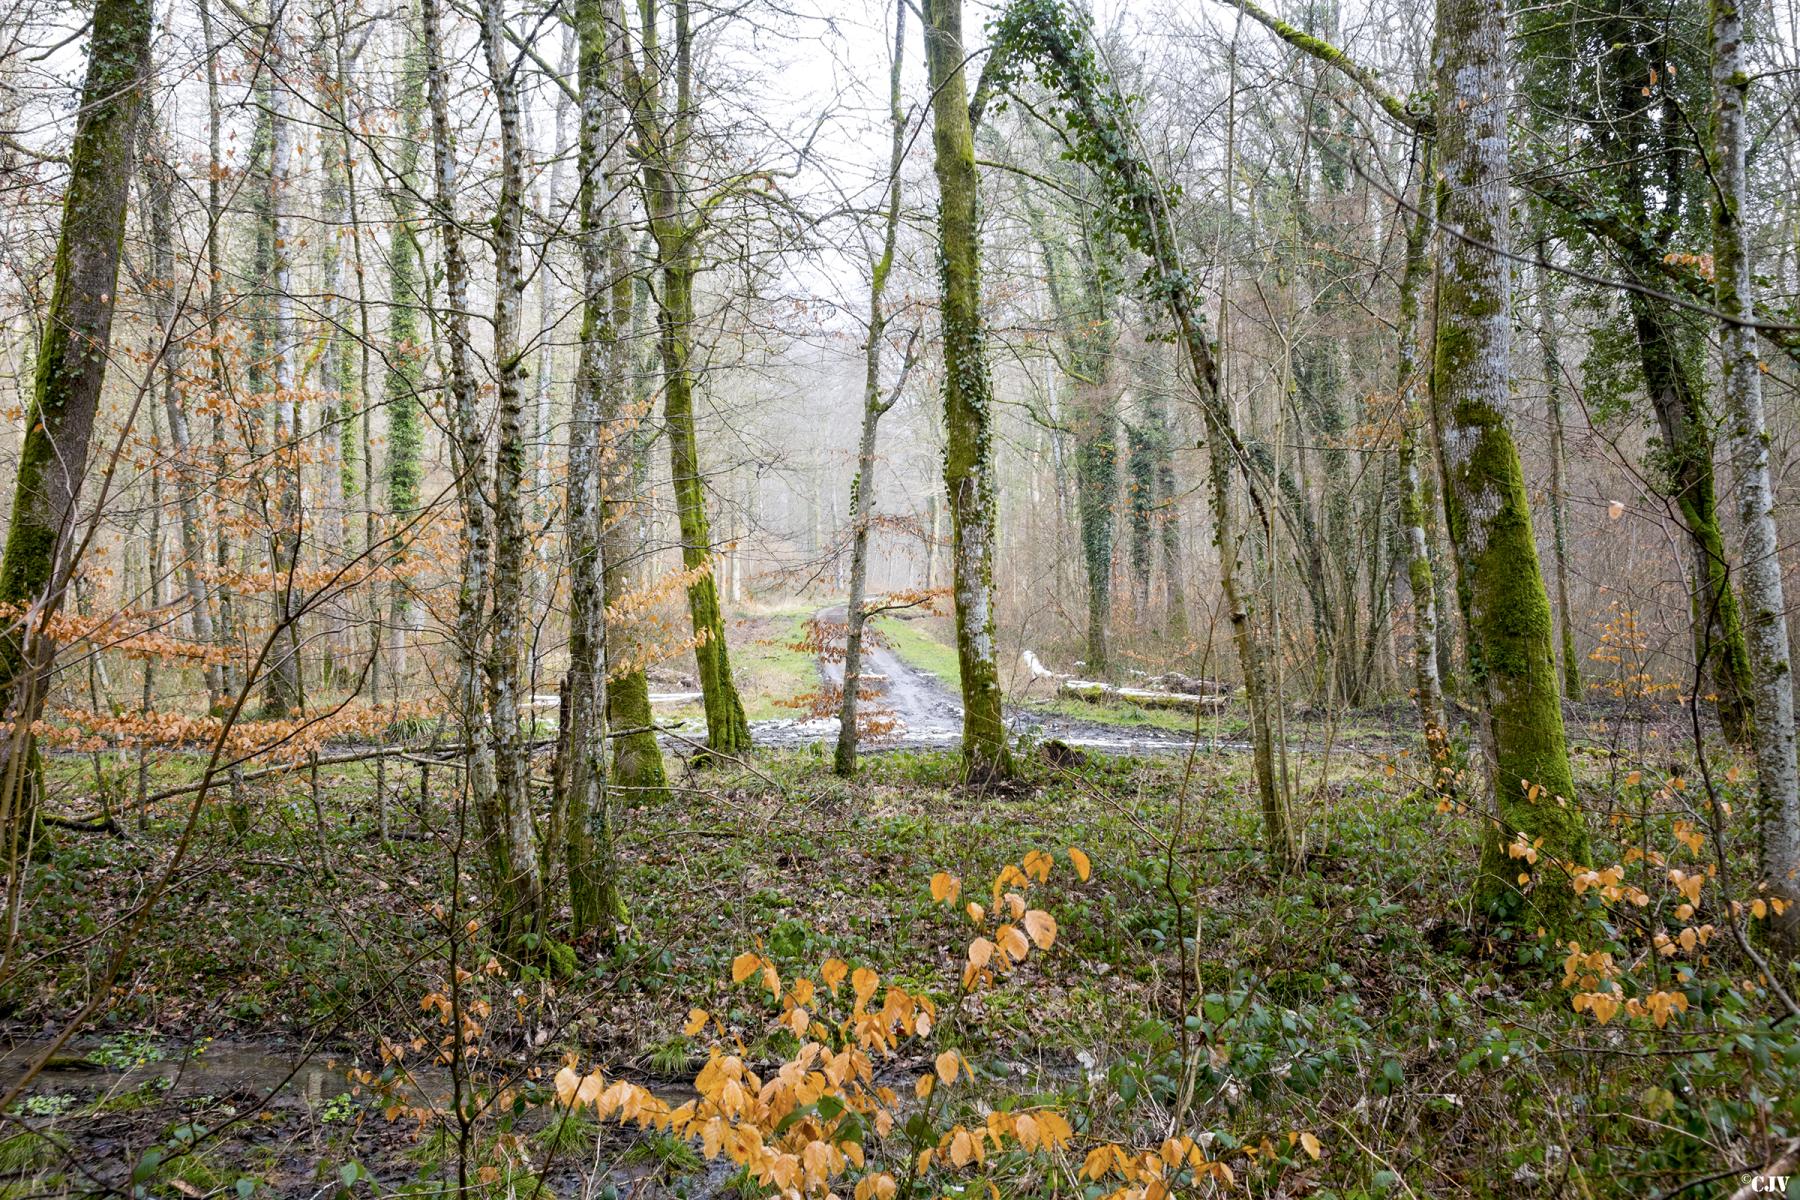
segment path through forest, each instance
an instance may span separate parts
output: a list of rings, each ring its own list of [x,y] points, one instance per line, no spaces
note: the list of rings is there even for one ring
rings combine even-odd
[[[962,706],[956,693],[935,675],[909,665],[878,637],[867,637],[863,648],[864,674],[877,696],[864,709],[874,719],[895,722],[891,732],[866,740],[868,749],[945,747],[959,744],[962,734]],[[1055,739],[1074,747],[1111,754],[1173,753],[1185,750],[1192,740],[1180,734],[1152,729],[1134,729],[1080,720],[1015,706],[1008,709],[1008,725],[1015,737],[1026,736],[1038,741]],[[772,720],[753,723],[753,735],[758,745],[781,747],[835,741],[839,724],[835,717]],[[841,687],[844,678],[842,659],[820,658],[819,669],[824,682]],[[817,615],[821,622],[842,627],[847,616],[843,604],[823,609]],[[1237,743],[1219,743],[1221,749],[1247,748]]]

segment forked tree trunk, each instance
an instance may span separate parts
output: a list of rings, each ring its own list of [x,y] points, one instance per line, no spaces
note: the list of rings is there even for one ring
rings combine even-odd
[[[684,163],[692,130],[692,38],[688,0],[674,1],[674,98],[665,97],[659,60],[657,7],[653,0],[641,0],[642,65],[623,48],[619,55],[642,168],[643,193],[656,246],[661,287],[656,299],[664,383],[664,413],[685,569],[696,574],[686,590],[708,729],[707,750],[716,755],[739,755],[751,749],[751,736],[731,668],[712,560],[713,549],[704,475],[699,453],[694,406],[695,378],[691,362],[696,326],[694,291],[702,217],[688,193]]]
[[[1743,48],[1743,22],[1736,0],[1713,0],[1709,13],[1715,109],[1710,169],[1718,184],[1713,211],[1716,301],[1723,320],[1724,372],[1721,402],[1739,495],[1740,565],[1754,698],[1753,745],[1758,774],[1760,856],[1763,881],[1774,896],[1787,902],[1769,926],[1779,943],[1791,950],[1800,932],[1800,774],[1796,770],[1795,717],[1790,646],[1774,508],[1776,499],[1754,326],[1749,323],[1755,310],[1753,266],[1740,222],[1748,202],[1746,106],[1750,80]]]
[[[631,282],[607,279],[613,249],[623,236],[606,212],[607,190],[616,178],[605,163],[616,132],[614,70],[608,60],[609,38],[602,0],[581,0],[574,12],[580,97],[578,148],[580,252],[584,299],[579,362],[571,406],[565,517],[570,579],[569,667],[565,685],[567,722],[562,734],[563,784],[567,791],[567,840],[573,935],[598,928],[605,943],[614,940],[612,927],[628,916],[618,888],[606,751],[608,631],[605,618],[602,481],[609,478],[600,460],[606,450],[601,414],[618,409],[626,384],[615,300]]]
[[[980,242],[977,221],[977,177],[965,71],[961,0],[926,0],[925,37],[933,114],[934,167],[940,191],[939,224],[946,444],[944,474],[951,524],[951,568],[963,710],[962,762],[965,777],[976,783],[1011,776],[1015,770],[1003,717],[995,632],[993,562],[997,539],[997,502],[994,463],[992,395],[980,294]]]

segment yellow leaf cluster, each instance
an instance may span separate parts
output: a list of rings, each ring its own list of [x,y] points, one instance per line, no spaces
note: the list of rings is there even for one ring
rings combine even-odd
[[[942,1132],[936,1147],[922,1152],[920,1160],[921,1169],[927,1169],[933,1161],[946,1162],[955,1169],[985,1164],[987,1153],[1004,1149],[1009,1139],[1028,1152],[1064,1149],[1074,1134],[1067,1119],[1053,1110],[1039,1109],[1020,1112],[993,1111],[988,1114],[984,1125],[971,1129],[958,1124]]]
[[[1612,953],[1605,951],[1584,952],[1578,942],[1570,941],[1568,945],[1568,954],[1564,961],[1564,975],[1562,986],[1567,989],[1593,990],[1602,982],[1613,978],[1618,974]]]
[[[1033,945],[1045,952],[1053,946],[1059,931],[1056,921],[1048,912],[1030,907],[1023,893],[1035,883],[1047,882],[1055,860],[1051,853],[1033,848],[1019,862],[1004,865],[991,883],[991,905],[968,902],[964,911],[979,931],[967,948],[962,984],[966,993],[992,983],[999,976],[1026,960]],[[952,904],[960,893],[960,880],[940,872],[932,881],[933,899]],[[1091,877],[1091,862],[1083,852],[1071,847],[1067,853],[1079,879],[1084,881]]]
[[[1706,874],[1685,872],[1677,868],[1669,868],[1668,879],[1678,892],[1684,896],[1689,905],[1698,905],[1700,901],[1700,894],[1706,878]]]
[[[1182,1172],[1189,1173],[1193,1182],[1208,1178],[1229,1188],[1235,1181],[1234,1173],[1224,1161],[1208,1160],[1202,1147],[1191,1138],[1184,1135],[1167,1139],[1154,1149],[1135,1151],[1116,1144],[1104,1144],[1096,1147],[1087,1154],[1080,1172],[1082,1178],[1096,1182],[1111,1178],[1122,1181],[1122,1186],[1104,1196],[1103,1200],[1165,1200],[1176,1193]]]
[[[1624,882],[1624,866],[1616,864],[1603,870],[1590,869],[1576,872],[1571,877],[1572,888],[1578,896],[1592,889],[1609,903],[1625,900],[1640,908],[1649,905],[1650,897],[1642,889]]]

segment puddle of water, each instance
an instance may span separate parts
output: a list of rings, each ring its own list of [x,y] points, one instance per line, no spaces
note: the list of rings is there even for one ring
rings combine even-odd
[[[277,1107],[315,1109],[325,1101],[357,1088],[349,1074],[360,1063],[319,1050],[309,1053],[249,1041],[214,1041],[189,1047],[177,1044],[158,1045],[159,1060],[125,1066],[112,1064],[101,1041],[78,1040],[63,1048],[31,1083],[31,1094],[97,1093],[112,1096],[150,1085],[172,1099],[250,1094]],[[446,1105],[452,1093],[450,1072],[443,1066],[423,1062],[405,1065],[400,1095],[413,1104]],[[0,1050],[0,1084],[10,1087],[50,1044],[49,1040],[22,1040]],[[692,1096],[692,1090],[666,1081],[633,1079],[672,1104],[680,1104]],[[379,1075],[380,1066],[365,1065],[364,1069]],[[521,1082],[502,1073],[502,1082]]]

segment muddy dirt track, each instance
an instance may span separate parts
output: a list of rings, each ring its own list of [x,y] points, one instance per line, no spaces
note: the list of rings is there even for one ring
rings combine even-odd
[[[864,701],[867,710],[895,722],[894,730],[882,737],[867,739],[864,748],[940,748],[959,744],[962,733],[962,708],[959,696],[935,676],[907,664],[887,646],[865,638],[862,671],[865,689],[876,692],[876,698]],[[1118,755],[1183,753],[1193,742],[1188,736],[1152,729],[1138,729],[1079,720],[1017,707],[1008,709],[1007,722],[1014,735],[1041,740],[1055,739],[1082,749]],[[757,745],[779,747],[835,742],[839,724],[835,718],[762,721],[753,724],[753,735]],[[842,686],[843,662],[821,659],[820,676],[830,684]],[[847,610],[841,605],[821,610],[819,620],[842,626]],[[1248,748],[1234,743],[1218,743],[1221,749]]]

